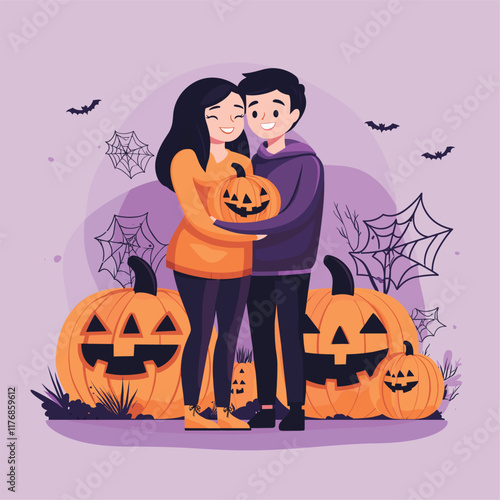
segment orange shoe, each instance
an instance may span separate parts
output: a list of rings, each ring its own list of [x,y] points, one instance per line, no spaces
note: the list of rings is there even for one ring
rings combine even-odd
[[[217,424],[221,430],[251,430],[250,426],[245,422],[233,416],[232,413],[233,410],[229,408],[217,407]]]
[[[221,430],[217,422],[202,417],[198,412],[202,409],[197,405],[189,405],[185,407],[185,430]]]

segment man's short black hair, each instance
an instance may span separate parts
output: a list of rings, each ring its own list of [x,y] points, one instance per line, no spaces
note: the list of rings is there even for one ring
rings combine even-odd
[[[304,85],[300,84],[298,78],[290,72],[282,69],[274,68],[269,68],[249,73],[243,73],[244,79],[240,82],[238,86],[241,92],[246,95],[258,95],[268,93],[277,90],[290,97],[291,105],[291,111],[298,109],[300,113],[299,117],[290,130],[298,123],[304,112],[306,105],[305,89]]]

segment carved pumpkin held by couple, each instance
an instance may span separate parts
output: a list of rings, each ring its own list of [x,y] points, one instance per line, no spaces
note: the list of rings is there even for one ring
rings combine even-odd
[[[324,261],[332,276],[333,288],[309,291],[310,272],[316,260],[324,201],[324,165],[309,146],[285,136],[298,123],[306,108],[305,88],[292,73],[279,69],[266,69],[245,75],[239,85],[217,78],[200,79],[185,89],[176,101],[171,127],[158,152],[155,169],[160,182],[176,194],[184,215],[169,244],[165,261],[173,272],[178,292],[157,288],[154,272],[143,260],[133,256],[128,260],[136,279],[134,289],[105,290],[85,299],[73,310],[63,328],[57,354],[57,369],[66,390],[91,403],[95,398],[89,381],[117,392],[125,380],[135,395],[134,416],[141,412],[160,419],[184,416],[185,430],[241,430],[275,427],[275,405],[277,398],[290,409],[279,425],[280,430],[305,430],[305,417],[322,418],[342,414],[358,419],[381,415],[402,419],[427,417],[439,407],[445,388],[439,368],[428,358],[418,354],[417,330],[403,306],[392,297],[372,290],[355,289],[351,272],[339,259],[328,255]],[[247,423],[231,414],[235,407],[247,404],[238,383],[254,371],[260,409]],[[236,345],[245,307],[248,311],[254,362],[235,365]],[[244,116],[251,131],[263,141],[251,162],[244,127]],[[214,401],[217,419],[205,418],[199,413]],[[74,357],[82,359],[78,367],[71,363]]]

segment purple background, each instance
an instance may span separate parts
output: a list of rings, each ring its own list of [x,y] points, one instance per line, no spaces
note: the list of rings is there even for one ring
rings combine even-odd
[[[498,86],[459,124],[445,120],[455,104],[469,103],[481,77],[498,80],[498,2],[406,2],[369,44],[347,62],[338,45],[353,42],[355,30],[363,28],[391,2],[232,1],[220,20],[212,2],[69,2],[16,53],[8,40],[9,33],[20,34],[24,21],[42,12],[39,2],[2,2],[2,104],[1,257],[2,381],[18,387],[18,498],[65,498],[96,471],[94,465],[120,455],[119,465],[91,491],[91,498],[409,498],[411,488],[435,498],[498,498],[498,430],[484,431],[484,424],[498,405]],[[296,130],[316,151],[329,170],[330,185],[339,171],[347,188],[331,187],[342,207],[345,200],[365,218],[373,217],[365,188],[379,184],[375,208],[392,206],[387,190],[399,211],[423,192],[425,204],[437,221],[454,228],[437,261],[440,276],[421,280],[425,306],[441,305],[443,328],[431,346],[431,355],[438,360],[447,348],[461,358],[464,386],[445,414],[449,424],[440,432],[422,439],[398,443],[342,445],[303,449],[290,463],[282,464],[280,450],[234,451],[154,447],[97,446],[68,439],[48,428],[39,403],[28,391],[49,381],[43,360],[53,367],[53,341],[72,306],[96,289],[114,286],[104,272],[94,282],[84,249],[84,222],[89,216],[91,237],[103,233],[129,191],[154,180],[153,164],[131,180],[111,167],[102,144],[58,181],[48,157],[66,164],[67,146],[74,148],[106,117],[121,132],[133,128],[154,154],[168,127],[172,105],[185,84],[201,76],[224,76],[237,81],[241,71],[270,65],[293,70],[307,86],[309,108]],[[433,149],[457,148],[443,161],[423,162],[398,184],[390,185],[385,174],[392,171],[437,127],[444,129],[447,139]],[[149,66],[170,73],[126,119],[113,103],[141,83]],[[103,100],[89,116],[74,116],[63,111],[89,102],[96,97]],[[448,462],[453,462],[453,471],[439,487],[432,485],[428,476]],[[164,232],[180,215],[166,194],[157,207],[166,209]],[[402,125],[393,133],[375,133],[362,123],[368,120]],[[342,244],[332,223],[322,229],[327,242]],[[477,437],[476,450],[463,454],[465,436]],[[327,286],[321,271],[314,274],[312,287]],[[274,472],[269,481],[256,482],[260,469]],[[96,255],[87,252],[91,267]],[[164,273],[161,286],[170,286]],[[363,191],[347,186],[364,185]],[[150,226],[162,224],[160,216]],[[6,428],[4,411],[0,425]]]

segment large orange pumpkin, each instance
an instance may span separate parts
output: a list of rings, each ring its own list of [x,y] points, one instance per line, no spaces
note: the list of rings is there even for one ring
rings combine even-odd
[[[436,411],[440,405],[444,396],[444,380],[441,372],[436,363],[426,356],[418,354],[414,354],[413,347],[409,342],[405,342],[406,353],[396,354],[389,357],[382,361],[377,369],[375,376],[377,383],[371,388],[372,398],[378,409],[384,415],[394,419],[419,419],[427,417]]]
[[[404,352],[404,342],[408,341],[418,349],[418,335],[412,319],[403,306],[395,299],[385,294],[369,289],[355,289],[352,274],[343,262],[333,256],[325,256],[324,263],[332,275],[333,285],[331,289],[310,290],[303,329],[305,350],[304,365],[306,384],[305,412],[307,417],[320,418],[341,414],[355,418],[367,418],[381,414],[372,401],[369,388],[373,381],[377,365],[388,355]],[[280,341],[277,334],[279,368],[278,397],[285,405],[286,391],[282,366]]]
[[[281,200],[278,190],[270,180],[254,175],[247,176],[243,167],[237,163],[232,163],[232,167],[236,170],[236,176],[229,177],[213,188],[208,197],[208,205],[209,213],[217,219],[228,222],[251,222],[268,219],[278,214],[280,210]]]
[[[94,406],[99,401],[96,389],[113,392],[119,398],[123,387],[135,396],[135,402],[130,411],[134,417],[139,413],[150,414],[157,418],[176,418],[184,415],[184,408],[180,372],[182,351],[191,327],[178,292],[157,288],[156,276],[150,266],[140,258],[134,256],[129,258],[128,264],[135,273],[135,288],[121,288],[104,290],[87,297],[74,308],[63,325],[58,342],[56,360],[57,371],[63,387],[73,400],[77,399]],[[202,407],[212,385],[212,363],[215,335],[212,335],[200,396]]]

